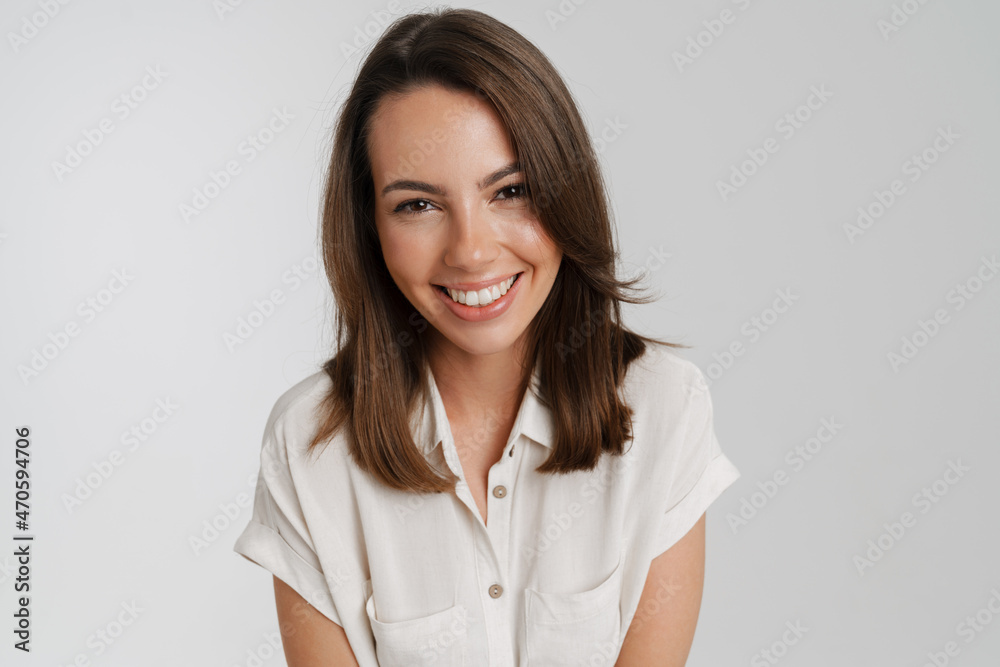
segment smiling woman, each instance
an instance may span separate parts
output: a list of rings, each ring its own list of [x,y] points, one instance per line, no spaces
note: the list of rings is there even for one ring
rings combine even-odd
[[[570,92],[543,53],[510,27],[476,10],[441,9],[402,17],[388,28],[361,67],[337,122],[324,202],[322,236],[326,272],[337,303],[338,350],[322,369],[280,396],[266,425],[253,515],[234,550],[272,572],[287,661],[293,667],[328,665],[684,665],[701,603],[705,510],[739,475],[715,438],[711,400],[701,371],[672,348],[685,347],[636,334],[622,324],[620,304],[650,301],[626,294],[637,280],[618,280],[609,205],[593,147]]]
[[[509,379],[520,381],[519,359],[507,355],[535,317],[551,290],[561,263],[561,252],[542,226],[525,193],[525,175],[514,154],[503,122],[488,103],[469,93],[429,83],[405,95],[389,98],[376,110],[368,146],[375,189],[381,196],[374,213],[383,258],[396,286],[430,324],[436,345],[451,348],[445,355],[454,363],[481,364],[485,358],[494,368],[501,355]],[[426,179],[386,182],[409,148],[437,132],[442,138],[434,152],[424,157],[416,171]],[[446,379],[437,368],[439,381]],[[481,324],[471,328],[465,322]]]

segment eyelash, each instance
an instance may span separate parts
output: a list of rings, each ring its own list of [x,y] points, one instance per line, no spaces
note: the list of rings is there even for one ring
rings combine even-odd
[[[417,211],[409,210],[405,207],[419,203],[431,203],[424,199],[412,199],[400,203],[392,212],[408,216],[413,216],[422,214],[428,211],[428,209]],[[503,198],[506,200],[513,200],[526,198],[527,194],[525,183],[515,183],[501,188],[495,193],[494,197],[508,190],[516,188],[520,188],[520,194]]]

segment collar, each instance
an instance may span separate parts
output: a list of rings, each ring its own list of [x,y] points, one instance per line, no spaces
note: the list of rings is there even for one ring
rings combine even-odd
[[[522,435],[547,448],[552,448],[554,428],[551,412],[541,401],[539,364],[536,364],[521,403],[504,451]],[[422,453],[426,456],[444,442],[446,438],[451,441],[451,432],[446,412],[434,376],[428,364],[425,379],[429,383],[430,406],[424,400],[416,411],[415,421],[411,422],[415,442]]]

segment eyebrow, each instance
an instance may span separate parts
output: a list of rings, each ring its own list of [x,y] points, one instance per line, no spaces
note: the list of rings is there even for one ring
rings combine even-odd
[[[384,187],[381,193],[383,197],[390,192],[397,190],[413,190],[426,192],[438,196],[446,196],[446,191],[441,187],[424,182],[412,180],[397,180]],[[524,171],[519,163],[515,162],[503,167],[494,172],[477,184],[478,188],[482,190],[489,187],[498,181],[509,175]]]

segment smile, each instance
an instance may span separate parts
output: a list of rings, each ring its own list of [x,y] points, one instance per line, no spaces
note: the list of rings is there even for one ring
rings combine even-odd
[[[475,291],[466,291],[438,286],[439,290],[446,294],[456,303],[472,307],[485,307],[501,299],[513,285],[521,274],[519,273],[491,286]]]

